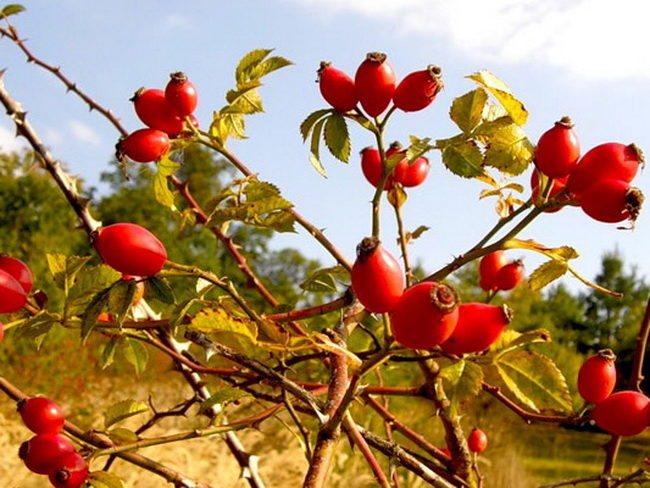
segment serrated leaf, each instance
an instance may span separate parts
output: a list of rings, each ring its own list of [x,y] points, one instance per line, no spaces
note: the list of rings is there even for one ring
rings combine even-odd
[[[147,404],[131,399],[120,401],[110,406],[104,415],[104,428],[107,429],[116,424],[128,418],[147,412],[150,410]]]
[[[256,49],[245,54],[241,59],[236,67],[235,74],[236,81],[238,86],[242,86],[251,79],[250,75],[251,71],[269,55],[274,50],[270,49]]]
[[[199,413],[205,413],[214,406],[221,405],[238,400],[245,397],[250,396],[250,394],[242,390],[235,388],[225,388],[217,392],[201,403],[199,409]]]
[[[108,287],[96,294],[87,306],[82,316],[81,331],[81,337],[82,343],[84,343],[92,331],[96,324],[100,314],[108,304],[111,287]]]
[[[480,390],[483,379],[483,372],[480,366],[471,362],[461,360],[440,370],[440,375],[445,383],[445,391],[450,402],[450,415],[455,416],[458,414],[464,403],[476,397]]]
[[[571,246],[562,246],[554,248],[545,246],[532,239],[528,239],[524,240],[520,239],[511,239],[504,243],[504,248],[509,249],[524,249],[534,251],[545,255],[555,260],[566,261],[579,257],[579,253]]]
[[[127,487],[123,480],[114,474],[106,471],[94,471],[89,474],[88,482],[89,482],[91,487],[96,488],[127,488]]]
[[[348,162],[350,157],[351,147],[350,139],[346,121],[344,117],[340,114],[335,112],[330,115],[326,120],[324,130],[325,142],[331,154],[342,162]]]
[[[252,90],[254,90],[262,86],[262,83],[256,80],[239,85],[236,89],[229,90],[226,94],[226,100],[230,105],[238,99],[238,98]]]
[[[509,351],[527,345],[535,343],[546,343],[551,341],[551,336],[549,331],[545,329],[537,329],[521,333],[510,329],[506,329],[495,343],[490,348],[490,352],[496,357]]]
[[[176,300],[172,287],[166,279],[153,276],[147,279],[147,292],[149,299],[155,299],[163,303],[170,304],[174,304]]]
[[[200,311],[192,320],[188,326],[191,329],[210,334],[235,335],[246,340],[250,344],[257,344],[257,326],[253,321],[245,319],[230,316],[224,309],[209,309]]]
[[[116,284],[111,287],[109,292],[108,307],[115,317],[117,324],[121,327],[131,306],[136,295],[137,287],[135,280],[124,280],[120,279]]]
[[[9,16],[18,14],[26,10],[27,9],[23,6],[19,4],[9,4],[2,8],[0,12],[0,16],[5,17],[9,17]]]
[[[300,126],[300,131],[303,141],[306,141],[310,134],[315,124],[321,119],[333,111],[330,109],[320,109],[322,110],[317,110],[308,115],[303,121]]]
[[[71,315],[82,314],[90,300],[103,289],[107,288],[121,278],[121,274],[110,267],[102,264],[103,265],[87,266],[79,273],[75,277],[74,284],[69,293],[68,310]]]
[[[471,132],[482,120],[488,98],[487,92],[480,87],[455,99],[452,103],[450,110],[450,117],[463,132],[467,134]]]
[[[263,77],[275,71],[288,66],[293,65],[293,62],[283,57],[279,56],[274,56],[265,60],[258,64],[250,71],[250,75],[251,79],[258,79]]]
[[[482,165],[483,156],[479,147],[472,141],[466,141],[462,143],[449,145],[444,148],[442,152],[442,159],[443,163],[452,173],[465,178],[469,178],[482,176],[484,172]]]
[[[90,257],[68,256],[70,257],[57,253],[48,253],[46,257],[50,271],[57,286],[61,289],[69,288],[72,286],[77,275],[83,268],[90,259]]]
[[[560,370],[551,359],[539,353],[517,349],[506,354],[500,355],[495,364],[499,376],[507,388],[516,398],[520,402],[536,412],[551,410],[564,413],[572,411],[572,402],[567,382]]]
[[[180,168],[180,164],[166,156],[165,154],[156,165],[157,170],[152,182],[154,191],[154,195],[157,201],[162,205],[173,210],[176,209],[174,202],[174,194],[170,188],[167,178],[175,173]]]
[[[523,103],[517,99],[507,85],[503,81],[487,70],[482,70],[467,77],[477,83],[484,88],[497,99],[513,120],[517,125],[521,126],[525,124],[528,118],[528,113]]]
[[[131,444],[138,441],[139,439],[138,435],[134,432],[128,429],[119,427],[110,430],[106,433],[114,443],[118,445]]]
[[[313,292],[322,292],[329,293],[337,291],[338,287],[341,283],[349,282],[350,278],[349,272],[342,266],[338,265],[337,266],[319,269],[315,271],[304,281],[299,285],[302,290]]]
[[[109,340],[106,344],[104,344],[99,364],[102,369],[105,369],[113,363],[116,349],[121,340],[122,339],[118,337],[114,337]]]
[[[491,137],[490,141],[485,153],[484,164],[495,168],[504,173],[511,175],[518,175],[524,172],[532,161],[534,154],[534,147],[521,128],[514,124],[502,128]]]
[[[220,114],[231,114],[252,115],[252,114],[264,112],[263,102],[258,90],[257,89],[253,89],[247,91],[239,96],[229,105],[221,109]]]
[[[530,275],[528,278],[528,284],[531,289],[535,291],[543,288],[549,284],[563,276],[568,270],[568,264],[566,261],[550,260],[536,268]]]
[[[21,338],[32,340],[45,336],[58,321],[56,317],[48,312],[44,310],[32,316],[25,319],[19,323],[13,326],[14,336],[16,339]]]
[[[128,338],[125,340],[124,355],[128,362],[134,366],[135,371],[138,376],[143,373],[146,369],[149,357],[148,349],[138,340]]]
[[[421,139],[415,136],[409,136],[409,146],[406,151],[405,155],[410,164],[417,158],[422,156],[435,147],[431,145],[431,138],[425,138]]]

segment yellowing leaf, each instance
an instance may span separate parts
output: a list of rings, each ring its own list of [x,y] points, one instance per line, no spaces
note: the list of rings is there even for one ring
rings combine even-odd
[[[478,177],[483,175],[484,171],[482,167],[483,156],[479,147],[472,141],[469,140],[458,144],[451,144],[445,147],[442,152],[442,160],[445,166],[453,173],[459,176],[467,178]]]
[[[455,99],[452,103],[450,111],[450,117],[464,133],[470,133],[482,120],[488,98],[487,93],[482,88],[478,88]]]
[[[88,482],[92,488],[126,488],[126,485],[123,480],[116,475],[112,473],[105,471],[98,471],[90,472]]]
[[[499,128],[491,134],[485,156],[485,164],[493,167],[504,173],[512,175],[518,175],[524,172],[528,167],[534,156],[534,147],[520,127],[514,124],[510,124]]]
[[[478,395],[483,379],[483,372],[480,366],[471,362],[461,360],[440,370],[440,374],[445,384],[445,391],[451,403],[450,408],[450,414],[456,416],[465,403]]]
[[[496,98],[501,104],[515,123],[520,126],[524,125],[527,121],[528,117],[528,113],[523,103],[517,99],[506,84],[492,73],[486,70],[482,70],[467,77],[477,83],[484,88]]]
[[[529,287],[533,290],[539,290],[544,287],[563,276],[568,270],[568,265],[566,261],[555,260],[551,260],[541,265],[532,272],[528,278]]]
[[[318,269],[309,276],[305,281],[300,284],[300,288],[306,291],[315,292],[324,292],[329,293],[336,292],[340,285],[344,283],[349,283],[350,278],[349,273],[343,266],[337,265],[339,266]]]
[[[572,410],[572,401],[566,380],[562,373],[552,360],[546,356],[533,352],[518,349],[500,356],[495,364],[499,376],[507,388],[520,402],[536,412],[551,410],[566,413]]]
[[[194,317],[188,327],[193,330],[195,330],[209,334],[235,335],[246,340],[251,344],[257,344],[257,326],[253,321],[241,318],[236,318],[231,316],[223,309],[207,309],[200,312]]]
[[[149,411],[149,407],[144,403],[130,399],[114,403],[105,413],[104,426],[106,430],[113,425],[133,416],[141,414]]]

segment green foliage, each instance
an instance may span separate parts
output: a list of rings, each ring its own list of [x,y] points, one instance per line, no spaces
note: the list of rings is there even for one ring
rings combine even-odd
[[[482,368],[478,365],[468,361],[460,360],[442,369],[440,373],[445,385],[445,392],[450,402],[450,414],[455,416],[459,414],[462,407],[477,396],[481,388],[481,384],[484,377]]]
[[[104,428],[108,429],[112,426],[129,418],[144,413],[149,412],[149,407],[145,403],[137,401],[131,399],[127,399],[111,405],[105,413],[104,418]]]

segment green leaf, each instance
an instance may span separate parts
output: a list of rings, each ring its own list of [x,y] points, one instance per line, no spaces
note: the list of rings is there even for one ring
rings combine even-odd
[[[523,333],[510,329],[506,329],[495,343],[490,348],[490,353],[493,359],[514,349],[535,343],[547,343],[551,341],[551,336],[549,331],[545,329],[536,329]]]
[[[487,92],[480,87],[455,99],[452,103],[450,111],[450,117],[464,133],[469,134],[482,120],[488,98]]]
[[[480,390],[483,379],[483,370],[479,365],[467,361],[461,360],[440,370],[440,375],[445,383],[445,391],[450,402],[450,415],[456,416],[465,403],[477,396]]]
[[[116,349],[118,345],[121,341],[121,337],[113,337],[103,346],[102,355],[101,355],[99,364],[102,369],[105,369],[113,363]]]
[[[300,284],[300,288],[306,291],[313,292],[323,292],[327,293],[336,292],[340,284],[349,282],[350,278],[349,272],[342,265],[337,265],[337,266],[319,269],[315,271],[304,281]]]
[[[341,161],[347,163],[349,160],[351,149],[350,137],[345,119],[340,113],[332,113],[326,120],[324,131],[325,139],[326,144],[332,155]]]
[[[176,300],[172,287],[166,279],[154,276],[147,279],[147,294],[149,299],[155,299],[166,304],[174,304]]]
[[[128,418],[147,412],[150,410],[147,404],[137,401],[131,399],[127,399],[116,403],[109,407],[104,416],[104,428],[107,429],[116,424]]]
[[[121,278],[121,274],[110,267],[102,264],[102,265],[84,267],[82,271],[75,276],[74,284],[69,293],[68,311],[70,315],[79,315],[83,313],[89,301],[98,293],[111,285]]]
[[[504,173],[512,175],[518,175],[524,172],[532,161],[534,154],[534,147],[522,129],[518,126],[514,124],[509,124],[495,130],[491,135],[485,156],[485,164],[493,167]]]
[[[46,257],[50,271],[53,276],[56,285],[61,289],[71,288],[77,275],[91,258],[87,257],[72,256],[68,257],[62,254],[56,253],[48,253]]]
[[[224,388],[214,394],[209,398],[202,402],[199,409],[199,413],[205,413],[213,407],[217,405],[221,405],[238,400],[245,397],[250,396],[250,394],[237,388]]]
[[[320,141],[324,125],[327,119],[325,118],[320,120],[314,125],[311,136],[310,150],[311,152],[310,158],[310,162],[317,171],[321,176],[326,177],[326,171],[324,167],[320,161]]]
[[[9,17],[9,16],[18,14],[26,10],[27,9],[23,6],[19,4],[8,4],[0,11],[0,15],[3,17]]]
[[[110,430],[106,433],[112,441],[118,445],[131,444],[138,441],[139,439],[138,435],[134,432],[128,429],[119,427]]]
[[[218,334],[222,336],[229,336],[236,335],[238,339],[245,339],[248,343],[253,345],[257,343],[257,327],[254,321],[241,318],[232,317],[223,309],[212,310],[208,309],[199,312],[192,320],[187,328],[210,334]]]
[[[523,103],[517,99],[506,84],[492,73],[486,70],[482,70],[467,77],[477,83],[484,88],[496,98],[501,104],[508,114],[517,125],[521,126],[525,124],[528,118],[528,113]]]
[[[300,126],[300,132],[304,143],[311,133],[314,126],[319,120],[331,113],[332,113],[332,109],[320,109],[322,110],[317,110],[308,115],[303,121]]]
[[[195,298],[191,298],[180,303],[174,310],[171,315],[169,319],[169,324],[172,329],[176,328],[182,323],[184,318],[189,312],[193,305],[199,301]]]
[[[256,89],[262,86],[262,82],[255,80],[240,85],[235,89],[229,90],[226,94],[226,100],[230,105],[234,102],[240,97],[251,91]]]
[[[495,364],[500,378],[511,393],[524,405],[537,412],[551,410],[566,413],[572,410],[572,401],[566,380],[560,370],[549,357],[534,352],[518,349],[499,356]]]
[[[138,376],[143,373],[146,369],[149,357],[149,354],[145,346],[138,340],[127,338],[125,341],[124,355],[128,362],[134,366],[135,371]]]
[[[40,338],[47,334],[54,325],[58,323],[57,317],[44,310],[43,310],[32,316],[29,317],[17,324],[13,327],[15,339],[22,338],[33,340]]]
[[[108,302],[108,307],[115,317],[117,324],[121,327],[125,319],[127,314],[131,307],[137,291],[137,285],[135,280],[124,280],[120,279],[117,283],[110,288]]]
[[[483,156],[479,147],[475,142],[469,140],[462,143],[449,145],[442,150],[442,160],[444,165],[453,173],[461,177],[470,178],[482,176],[484,172],[482,165]]]
[[[81,335],[82,342],[84,343],[92,331],[96,324],[100,314],[108,304],[111,287],[108,287],[96,294],[87,306],[82,316]]]
[[[263,77],[271,73],[280,69],[288,66],[293,65],[293,62],[283,57],[279,56],[274,56],[265,60],[258,64],[251,70],[250,75],[251,79],[258,79]]]
[[[88,481],[92,488],[127,488],[127,486],[121,478],[112,473],[105,471],[95,471],[90,473]]]
[[[528,278],[529,287],[533,290],[539,290],[558,279],[566,273],[568,269],[568,265],[567,261],[551,260],[541,265],[532,272]]]
[[[170,188],[168,181],[168,177],[174,174],[180,168],[180,164],[166,156],[165,154],[156,165],[157,171],[153,179],[154,196],[159,203],[165,207],[175,210],[175,199],[174,194]]]
[[[245,54],[241,59],[236,67],[235,76],[238,87],[243,85],[250,80],[251,76],[250,75],[251,71],[269,55],[274,50],[270,49],[256,49]]]
[[[418,239],[425,232],[431,229],[430,228],[430,227],[423,225],[419,225],[415,230],[411,232],[407,232],[406,235],[407,242],[409,242]]]
[[[258,90],[256,89],[246,91],[240,95],[231,103],[220,111],[221,114],[233,114],[252,115],[252,114],[264,112],[263,102]]]
[[[421,139],[415,136],[409,136],[409,146],[406,151],[406,157],[410,164],[416,159],[421,156],[422,156],[435,147],[431,145],[431,138],[425,138]]]

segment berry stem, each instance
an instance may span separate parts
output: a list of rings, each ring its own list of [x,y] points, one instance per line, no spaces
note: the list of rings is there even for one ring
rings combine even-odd
[[[407,289],[412,283],[412,271],[408,251],[408,247],[405,234],[403,222],[402,205],[394,205],[395,215],[398,228],[398,238],[402,254],[402,258],[404,263],[404,270]]]

